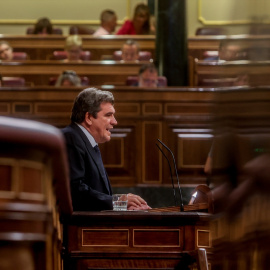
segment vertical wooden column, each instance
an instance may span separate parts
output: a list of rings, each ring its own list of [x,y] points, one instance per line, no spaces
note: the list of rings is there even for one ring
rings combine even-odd
[[[187,45],[186,16],[186,0],[157,0],[157,15],[156,13],[157,20],[156,49],[156,63],[159,70],[159,74],[167,77],[169,86],[184,86],[188,84],[188,68]]]

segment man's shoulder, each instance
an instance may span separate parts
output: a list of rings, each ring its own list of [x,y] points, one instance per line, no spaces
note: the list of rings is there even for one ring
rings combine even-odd
[[[85,139],[84,140],[84,135],[82,131],[81,131],[79,126],[76,126],[78,125],[74,123],[72,124],[71,124],[62,129],[62,132],[65,138],[67,145],[74,145],[83,147]]]
[[[100,26],[93,34],[93,36],[108,35],[109,35],[109,32],[107,30]]]
[[[67,126],[61,129],[61,130],[64,134],[70,132],[74,131],[74,129],[73,124],[71,124]]]
[[[74,123],[73,123],[69,125],[61,129],[61,130],[65,137],[70,136],[79,136],[79,130],[80,128]]]

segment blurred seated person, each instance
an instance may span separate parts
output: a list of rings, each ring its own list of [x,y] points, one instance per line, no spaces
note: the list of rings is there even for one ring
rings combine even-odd
[[[240,60],[245,58],[245,55],[242,51],[241,53],[241,49],[239,45],[230,41],[222,40],[220,43],[219,47],[218,56],[209,57],[203,60],[208,61],[213,61],[218,60],[231,61]]]
[[[123,44],[122,49],[122,54],[121,56],[123,61],[138,61],[139,57],[139,46],[137,42],[133,40],[129,39]]]
[[[81,80],[79,76],[77,75],[75,71],[71,70],[65,70],[58,78],[55,84],[55,86],[59,87],[60,86],[77,86],[75,87],[81,86]]]
[[[114,11],[109,9],[106,9],[101,13],[100,18],[101,24],[99,28],[94,32],[93,36],[110,35],[114,32],[117,24],[117,17]]]
[[[138,78],[139,76],[138,85],[140,87],[149,87],[154,88],[158,87],[158,72],[154,64],[152,63],[148,63],[150,64],[145,64],[140,67]]]
[[[65,50],[67,53],[67,58],[62,61],[66,62],[82,62],[82,60],[80,59],[82,48],[82,38],[78,35],[71,35],[66,38],[65,46]]]
[[[1,41],[0,44],[0,60],[4,60],[9,61],[13,60],[13,49],[7,41]]]
[[[150,34],[150,13],[149,9],[147,5],[142,3],[137,5],[134,11],[133,19],[131,20],[126,20],[122,27],[117,31],[117,35],[145,35]]]
[[[53,28],[52,24],[48,18],[44,17],[45,18],[40,18],[36,23],[34,27],[34,29],[33,34],[40,35],[49,35],[53,33]]]

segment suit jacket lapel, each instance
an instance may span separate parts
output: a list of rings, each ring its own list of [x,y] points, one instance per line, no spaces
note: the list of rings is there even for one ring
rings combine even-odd
[[[110,184],[106,171],[104,176],[104,171],[103,169],[104,165],[97,161],[99,161],[98,155],[95,150],[92,146],[90,142],[84,133],[81,129],[77,124],[71,123],[72,127],[79,133],[86,145],[87,150],[90,155],[93,159],[99,171],[103,181],[104,181],[105,185],[108,190],[108,191],[111,195],[111,188]]]

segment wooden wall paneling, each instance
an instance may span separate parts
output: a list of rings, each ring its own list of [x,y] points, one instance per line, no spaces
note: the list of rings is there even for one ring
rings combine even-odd
[[[139,154],[136,147],[136,125],[133,126],[129,125],[122,127],[118,126],[112,130],[112,137],[110,142],[105,144],[101,144],[100,147],[102,153],[104,165],[108,173],[110,180],[113,185],[126,185],[131,186],[136,184],[139,179],[139,175],[137,173],[135,165],[138,159]]]
[[[162,155],[159,151],[156,146],[157,139],[162,139],[162,122],[154,121],[143,121],[142,126],[142,167],[143,171],[142,182],[146,184],[155,183],[162,183]]]
[[[198,228],[208,230],[208,214],[205,216],[195,213],[173,213],[168,212],[164,213],[152,213],[128,212],[117,215],[108,212],[106,213],[75,213],[68,225],[68,254],[66,262],[66,269],[101,269],[174,269],[178,262],[184,259],[189,254],[196,253],[196,223],[200,224]],[[104,220],[111,221],[106,223]]]
[[[190,131],[194,133],[178,134],[178,147],[177,145],[178,162],[177,166],[181,171],[181,169],[196,168],[203,168],[211,147],[212,141],[212,132],[210,129],[208,134],[199,133],[195,133],[196,130]]]
[[[1,115],[6,115],[10,114],[11,110],[10,104],[4,103],[1,102],[0,105],[0,111]]]
[[[143,89],[132,87],[116,87],[111,89],[115,97],[116,118],[119,124],[112,130],[112,141],[101,146],[104,162],[113,185],[120,186],[132,186],[140,184],[149,185],[171,185],[170,175],[168,165],[155,145],[158,138],[171,148],[178,164],[178,146],[183,138],[178,136],[178,134],[206,134],[199,129],[208,129],[211,122],[212,105],[214,101],[214,91],[179,88],[149,89]],[[50,86],[36,86],[23,88],[1,88],[0,102],[12,108],[9,115],[15,117],[32,119],[51,124],[61,128],[70,123],[70,115],[73,101],[82,88],[57,88]],[[178,169],[182,183],[190,185],[202,183],[206,178],[203,172],[201,158],[195,167],[189,167],[181,165]],[[206,152],[206,142],[202,140],[197,143],[199,149]],[[29,110],[20,109],[20,106],[28,106]],[[189,142],[184,138],[185,146]],[[190,157],[188,161],[190,166]]]

